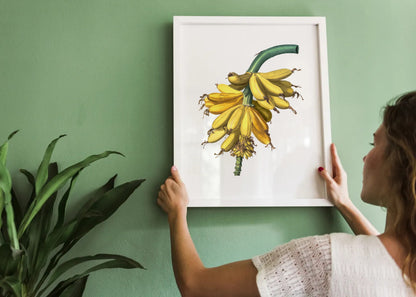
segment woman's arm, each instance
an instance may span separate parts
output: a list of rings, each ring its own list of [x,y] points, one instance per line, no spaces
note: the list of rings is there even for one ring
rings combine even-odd
[[[256,281],[257,270],[254,266],[251,260],[240,261],[213,268],[206,268],[203,264],[197,252],[188,229],[186,217],[187,213],[188,197],[184,183],[181,180],[178,172],[176,168],[172,167],[171,172],[172,176],[168,178],[162,186],[159,192],[157,201],[159,205],[167,214],[170,228],[172,263],[176,281],[182,296],[190,296],[194,297],[201,296],[259,296]]]
[[[326,182],[326,186],[329,199],[340,212],[356,235],[360,234],[369,235],[378,235],[379,233],[375,228],[364,216],[352,202],[349,196],[347,184],[347,174],[343,168],[337,153],[335,145],[331,144],[332,169],[333,173],[332,178],[329,174],[328,171],[321,167],[319,168],[319,172]]]

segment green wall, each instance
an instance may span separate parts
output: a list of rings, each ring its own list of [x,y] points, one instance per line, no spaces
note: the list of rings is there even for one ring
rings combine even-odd
[[[115,172],[119,172],[119,182],[139,178],[148,179],[109,221],[98,227],[74,248],[72,255],[94,254],[100,252],[125,254],[141,262],[148,270],[109,270],[96,273],[89,278],[85,296],[99,297],[122,296],[179,296],[171,269],[169,236],[166,218],[156,205],[155,199],[160,185],[168,175],[173,161],[172,48],[172,16],[177,15],[297,16],[326,16],[333,141],[338,145],[340,155],[349,174],[350,193],[356,203],[381,231],[384,226],[385,210],[364,205],[359,199],[362,174],[362,158],[369,149],[372,134],[380,123],[380,107],[393,96],[415,88],[416,4],[415,0],[369,0],[365,1],[259,0],[162,1],[124,0],[0,0],[0,133],[2,140],[14,129],[22,129],[12,142],[9,157],[9,164],[20,194],[24,193],[27,187],[18,172],[19,168],[36,169],[48,141],[64,132],[69,135],[58,143],[54,157],[62,167],[91,154],[111,149],[123,152],[127,158],[112,156],[84,170],[75,192],[81,194],[101,184]],[[203,260],[209,266],[251,257],[265,252],[277,245],[298,237],[338,231],[351,232],[335,210],[326,208],[209,208],[189,210],[189,222],[193,238]]]

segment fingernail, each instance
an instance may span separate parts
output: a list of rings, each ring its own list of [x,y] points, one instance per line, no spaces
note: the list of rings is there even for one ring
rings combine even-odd
[[[319,167],[318,170],[320,172],[325,169],[323,167]]]
[[[172,168],[172,170],[176,171],[177,170],[176,166],[173,165]]]

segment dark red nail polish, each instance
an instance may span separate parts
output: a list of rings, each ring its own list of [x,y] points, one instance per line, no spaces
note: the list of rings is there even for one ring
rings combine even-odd
[[[318,169],[320,173],[323,169],[324,171],[324,168],[323,167],[319,167]]]

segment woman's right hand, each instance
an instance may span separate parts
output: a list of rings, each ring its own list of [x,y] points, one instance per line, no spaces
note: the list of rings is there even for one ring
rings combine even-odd
[[[182,181],[180,177],[179,173],[176,167],[172,165],[171,170],[171,176],[166,179],[165,183],[161,185],[157,200],[158,205],[166,212],[169,218],[177,216],[179,214],[186,214],[187,207],[189,200],[185,185]]]
[[[332,168],[333,176],[331,177],[326,169],[321,167],[319,169],[319,173],[326,183],[326,187],[329,201],[334,204],[335,207],[339,208],[344,206],[348,206],[351,202],[348,191],[347,178],[347,174],[343,168],[336,149],[335,144],[332,143],[330,147],[332,162]]]

